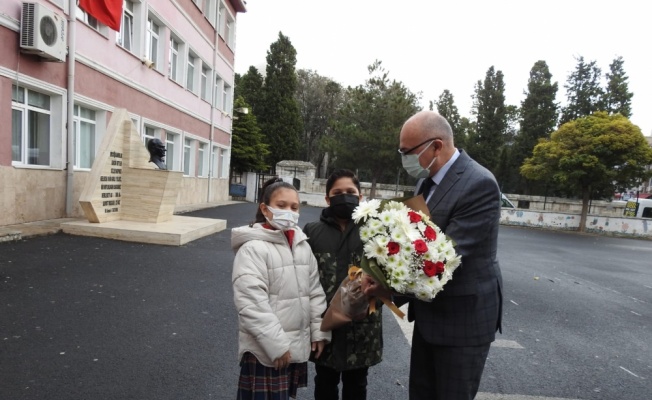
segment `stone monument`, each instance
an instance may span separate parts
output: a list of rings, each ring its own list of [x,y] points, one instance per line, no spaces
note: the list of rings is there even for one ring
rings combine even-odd
[[[88,221],[61,224],[65,233],[103,237],[140,242],[179,245],[203,236],[217,232],[226,228],[226,221],[202,218],[175,216],[174,211],[182,177],[182,172],[155,168],[150,161],[155,157],[157,166],[163,165],[160,146],[154,149],[155,154],[151,154],[142,142],[139,134],[125,109],[115,109],[87,180],[79,199],[81,207]]]

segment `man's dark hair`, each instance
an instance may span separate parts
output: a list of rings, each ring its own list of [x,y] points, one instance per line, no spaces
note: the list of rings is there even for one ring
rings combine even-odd
[[[326,194],[327,197],[335,182],[341,178],[347,177],[350,178],[357,188],[360,193],[361,190],[360,183],[357,177],[354,172],[348,169],[340,169],[335,171],[331,174],[327,180],[326,185]]]

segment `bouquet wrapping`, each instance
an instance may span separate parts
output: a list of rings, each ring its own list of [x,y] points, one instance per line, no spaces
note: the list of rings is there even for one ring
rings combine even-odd
[[[328,331],[344,325],[352,321],[360,320],[368,315],[369,303],[367,298],[362,291],[362,271],[359,267],[351,266],[348,272],[348,277],[343,280],[332,299],[326,312],[323,317],[320,330],[324,331]]]
[[[431,301],[442,290],[447,282],[452,279],[454,270],[461,264],[461,256],[457,254],[454,247],[455,243],[442,232],[430,219],[425,202],[421,195],[408,200],[402,199],[381,201],[377,200],[363,201],[354,211],[353,220],[360,225],[360,236],[364,246],[364,254],[360,267],[377,282],[387,289],[425,301]],[[386,305],[388,299],[383,299]]]

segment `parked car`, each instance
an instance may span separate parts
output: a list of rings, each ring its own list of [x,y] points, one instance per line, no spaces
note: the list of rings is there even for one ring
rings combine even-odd
[[[512,202],[503,194],[501,192],[502,207],[505,208],[512,208],[512,209],[516,208]]]

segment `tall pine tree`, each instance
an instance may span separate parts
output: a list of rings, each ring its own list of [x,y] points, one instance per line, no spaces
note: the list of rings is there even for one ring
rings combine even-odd
[[[437,101],[435,101],[436,111],[448,121],[452,129],[454,136],[454,141],[457,147],[464,147],[464,132],[462,132],[461,119],[458,109],[454,101],[454,97],[448,89],[445,89],[439,97]]]
[[[259,105],[263,97],[264,78],[254,66],[250,66],[247,72],[240,77],[236,77],[234,95],[234,99],[241,95],[244,100],[250,107],[250,112],[257,116]]]
[[[288,38],[280,32],[278,40],[271,45],[267,53],[267,61],[266,74],[263,93],[263,100],[256,111],[260,125],[270,147],[270,153],[266,161],[274,170],[277,163],[282,160],[295,160],[299,158],[299,140],[302,130],[302,123],[298,104],[295,97],[297,85],[297,79],[295,67],[296,63],[296,51]]]
[[[326,153],[322,142],[324,138],[333,134],[332,123],[342,105],[343,97],[343,91],[340,84],[311,70],[297,70],[298,84],[296,96],[300,109],[303,125],[300,152],[302,160],[312,162],[317,168],[317,177],[324,177],[326,173],[326,168],[324,164],[326,159]]]
[[[631,101],[634,94],[629,91],[628,84],[628,77],[625,72],[623,67],[624,61],[622,57],[617,57],[610,65],[610,72],[606,74],[607,81],[607,85],[604,98],[605,107],[605,111],[611,114],[619,113],[627,118],[631,118]]]
[[[511,168],[518,171],[526,158],[532,157],[532,151],[540,139],[549,137],[554,130],[557,122],[559,112],[556,97],[558,86],[557,82],[551,82],[552,76],[545,61],[539,59],[531,69],[525,98],[521,104],[521,110],[520,131],[515,141],[510,164]],[[529,180],[519,175],[516,185],[512,190],[517,193],[534,194],[543,194],[542,183]]]
[[[269,153],[268,147],[257,123],[256,117],[252,112],[245,113],[237,113],[234,118],[232,129],[231,169],[234,171],[239,172],[260,171],[268,170],[269,165],[264,162]],[[250,105],[246,103],[242,96],[238,96],[234,103],[234,109],[241,108],[249,108],[251,111]]]
[[[603,96],[604,92],[600,85],[601,77],[601,70],[597,65],[596,61],[585,62],[583,56],[576,58],[577,64],[576,69],[568,77],[567,82],[564,86],[566,90],[567,98],[567,105],[563,107],[560,121],[560,125],[580,117],[588,116],[595,112],[603,109]]]
[[[469,139],[468,147],[470,155],[481,164],[495,173],[507,131],[508,123],[508,117],[505,102],[505,88],[502,71],[496,71],[492,65],[487,71],[484,81],[478,81],[475,88],[473,111],[476,117],[476,130]]]

